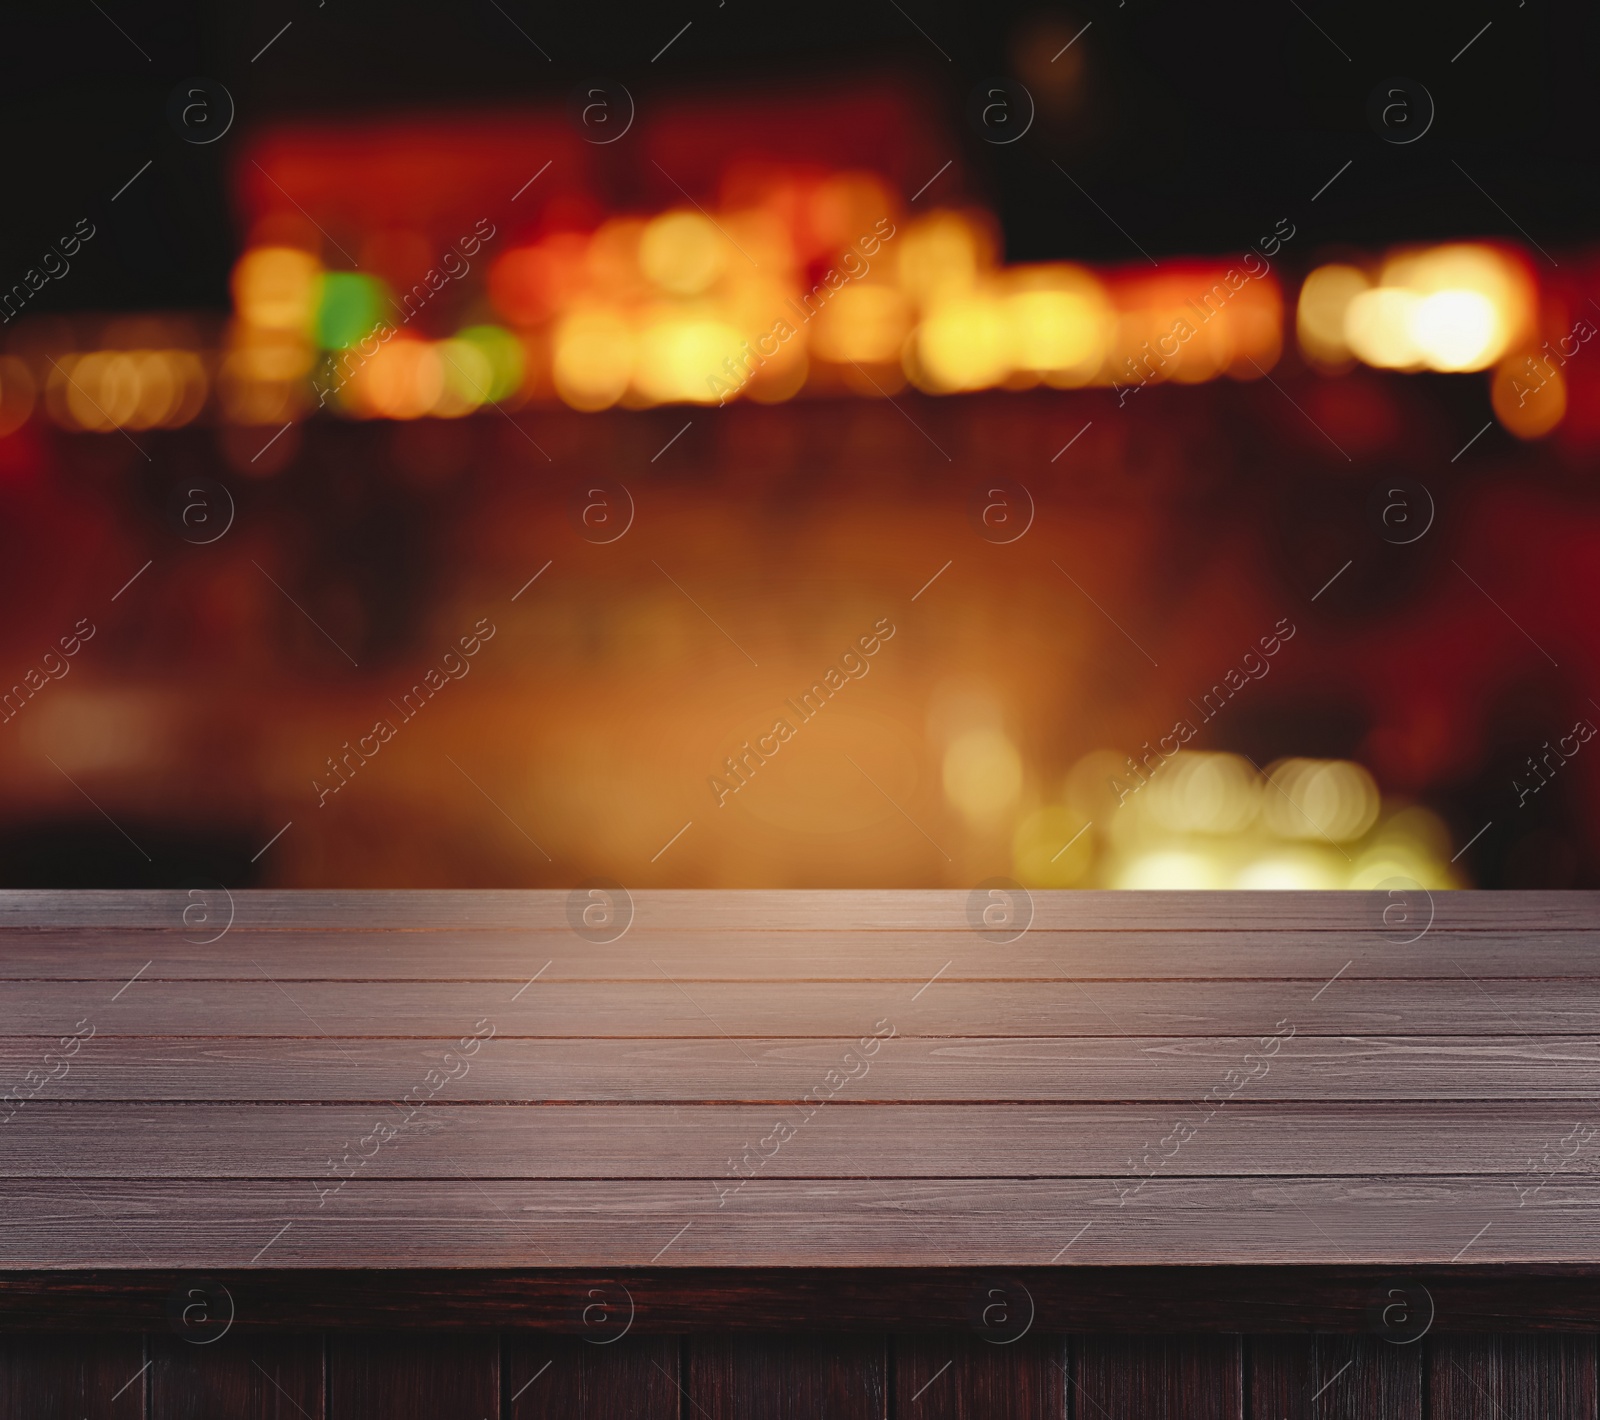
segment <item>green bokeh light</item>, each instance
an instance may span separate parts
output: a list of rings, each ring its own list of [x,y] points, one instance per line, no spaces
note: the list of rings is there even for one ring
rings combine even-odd
[[[487,392],[487,398],[497,401],[505,399],[520,388],[524,370],[524,353],[520,341],[504,327],[489,324],[466,327],[457,333],[456,338],[473,346],[486,358],[492,376]]]
[[[384,302],[385,288],[377,279],[362,274],[349,272],[326,272],[320,278],[314,320],[315,339],[320,347],[327,350],[343,349],[371,333],[379,321]]]

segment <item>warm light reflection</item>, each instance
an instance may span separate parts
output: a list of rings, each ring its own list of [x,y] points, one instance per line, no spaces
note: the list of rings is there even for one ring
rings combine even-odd
[[[356,372],[352,380],[356,409],[365,414],[401,420],[420,418],[436,408],[445,392],[445,365],[436,346],[423,341],[398,336],[380,347]]]
[[[1001,730],[994,728],[978,728],[961,733],[948,746],[943,757],[943,783],[946,796],[965,817],[980,822],[991,822],[1003,816],[1015,803],[1020,795],[1023,778],[1022,760],[1017,748]]]
[[[697,295],[710,287],[724,269],[726,240],[710,220],[696,212],[678,211],[658,217],[645,226],[638,248],[639,265],[644,274],[666,292],[676,295]]]
[[[1334,844],[1358,838],[1370,828],[1379,811],[1379,793],[1368,771],[1349,761],[1286,759],[1267,768],[1269,791],[1262,795],[1262,814],[1273,831],[1285,839],[1320,839]]]
[[[1147,384],[1259,378],[1279,361],[1285,331],[1281,270],[1256,256],[1091,270],[1065,261],[1004,267],[990,217],[977,209],[908,210],[877,175],[865,173],[805,174],[737,164],[712,207],[620,214],[507,232],[442,287],[415,279],[438,245],[423,231],[385,229],[356,238],[362,269],[342,270],[343,252],[294,246],[315,230],[259,228],[262,243],[241,255],[231,278],[237,315],[217,355],[111,349],[71,352],[84,374],[75,391],[49,370],[29,366],[53,419],[80,429],[172,427],[197,417],[214,375],[222,418],[248,424],[293,420],[318,410],[348,417],[461,417],[487,405],[556,399],[580,411],[677,403],[779,402],[803,393],[893,395],[908,381],[930,395],[1027,388],[1115,388],[1120,403]],[[1518,437],[1537,438],[1560,423],[1568,394],[1559,370],[1523,375],[1539,330],[1539,292],[1524,256],[1498,244],[1461,242],[1393,250],[1378,259],[1322,264],[1303,279],[1293,319],[1301,351],[1314,368],[1337,373],[1355,360],[1393,371],[1494,371],[1492,396],[1499,420]],[[391,325],[414,346],[397,355],[362,354]],[[28,404],[17,378],[0,401],[0,428]]]
[[[315,362],[315,352],[305,336],[291,331],[254,326],[241,321],[230,330],[218,377],[218,388],[223,415],[229,422],[251,425],[280,423],[298,415],[315,400],[308,378]]]
[[[181,427],[194,419],[206,401],[209,383],[200,358],[188,350],[101,350],[67,355],[56,363],[47,386],[47,403],[52,417],[63,427],[97,432]]]
[[[711,382],[714,376],[725,380],[740,378],[730,374],[726,362],[739,363],[741,335],[735,327],[714,319],[680,315],[675,311],[663,310],[647,321],[639,336],[633,383],[649,402],[714,402],[718,395]]]
[[[1303,851],[1298,853],[1281,853],[1260,859],[1248,865],[1237,876],[1232,886],[1242,890],[1330,890],[1345,886],[1330,854]]]
[[[244,253],[235,268],[232,282],[235,307],[242,320],[261,329],[306,332],[310,330],[317,295],[320,264],[314,256],[302,250],[284,247],[262,247]]]
[[[1009,330],[1002,305],[987,292],[940,297],[927,308],[917,333],[916,358],[908,362],[907,373],[920,387],[933,393],[982,389],[999,383],[1009,371]]]
[[[973,287],[981,267],[988,266],[986,246],[974,224],[964,214],[938,211],[910,225],[896,239],[899,245],[895,256],[899,285],[919,304],[959,295]]]
[[[605,307],[578,310],[558,324],[553,337],[552,377],[559,398],[577,410],[594,411],[614,406],[626,391],[633,374],[636,344],[630,323],[618,313]]]
[[[1264,775],[1242,756],[1184,750],[1147,767],[1143,782],[1128,770],[1128,756],[1104,749],[1083,757],[1067,775],[1062,805],[1047,805],[1020,819],[1013,840],[1013,871],[1024,885],[1131,888],[1372,889],[1398,881],[1435,889],[1460,885],[1450,864],[1449,834],[1436,816],[1420,807],[1385,804],[1367,770],[1351,761],[1295,758],[1278,761]]]
[[[1116,888],[1128,890],[1206,890],[1222,888],[1228,885],[1214,862],[1200,853],[1172,850],[1142,855],[1128,862],[1118,874],[1113,884]]]
[[[1235,755],[1185,751],[1176,755],[1163,774],[1150,784],[1150,810],[1157,820],[1173,832],[1237,833],[1247,827],[1259,813],[1261,794],[1257,773],[1247,760]]]
[[[1346,335],[1347,312],[1352,301],[1371,286],[1368,278],[1358,268],[1341,264],[1330,264],[1311,271],[1302,285],[1297,310],[1297,332],[1301,348],[1316,363],[1336,368],[1348,361],[1352,352]]]
[[[1412,322],[1418,299],[1416,294],[1402,287],[1379,286],[1360,292],[1350,301],[1345,318],[1345,335],[1351,350],[1365,363],[1379,368],[1398,369],[1420,369],[1424,363],[1423,353],[1413,337]]]
[[[1009,363],[1013,369],[1038,373],[1050,384],[1065,387],[1086,383],[1100,368],[1106,358],[1113,316],[1101,284],[1087,270],[1064,265],[1029,269],[1015,274],[1012,293],[1003,300],[1007,328]]]
[[[1489,297],[1475,291],[1451,289],[1420,297],[1410,316],[1409,333],[1428,366],[1437,371],[1466,371],[1485,368],[1504,346],[1504,332],[1499,313]]]
[[[1518,438],[1532,440],[1548,434],[1562,421],[1567,409],[1567,384],[1559,364],[1543,351],[1525,351],[1504,361],[1496,370],[1491,382],[1491,401],[1495,414],[1502,426]]]
[[[1484,244],[1457,243],[1434,247],[1402,249],[1387,256],[1374,279],[1356,267],[1336,263],[1313,270],[1303,285],[1297,310],[1297,330],[1303,351],[1316,364],[1337,367],[1352,354],[1376,368],[1460,372],[1487,369],[1532,328],[1538,298],[1525,262],[1510,253]]]
[[[911,306],[903,292],[887,285],[850,285],[839,292],[822,311],[816,323],[811,345],[817,356],[828,361],[874,363],[898,361],[911,324]]]

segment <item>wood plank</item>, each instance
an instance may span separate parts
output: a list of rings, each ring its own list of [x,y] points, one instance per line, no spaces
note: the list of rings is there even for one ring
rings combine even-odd
[[[1399,1345],[1371,1336],[1322,1335],[1246,1338],[1251,1415],[1286,1420],[1423,1420],[1423,1347],[1417,1343]],[[1441,1413],[1454,1417],[1457,1412],[1448,1410]]]
[[[461,1072],[437,1042],[369,1040],[195,1040],[95,1038],[72,1060],[69,1072],[40,1086],[36,1100],[479,1102],[604,1101],[796,1101],[860,1068],[849,1059],[858,1041],[729,1039],[593,1041],[494,1040]],[[895,1039],[855,1079],[834,1087],[834,1098],[864,1102],[925,1101],[1189,1101],[1230,1089],[1260,1045],[1251,1038]],[[1234,1097],[1241,1103],[1292,1100],[1590,1100],[1600,1088],[1600,1038],[1484,1035],[1473,1037],[1327,1037],[1300,1035]],[[0,1079],[21,1093],[44,1061],[35,1040],[0,1039]]]
[[[146,1373],[143,1340],[140,1336],[59,1334],[45,1337],[0,1336],[0,1415],[35,1420],[142,1420],[146,1413],[145,1399]]]
[[[885,1413],[887,1341],[881,1336],[819,1336],[693,1337],[687,1342],[687,1390],[693,1413],[709,1420],[813,1420],[826,1415],[831,1420],[881,1420]]]
[[[1066,1345],[1060,1338],[1028,1334],[1009,1344],[993,1344],[973,1335],[954,1334],[897,1336],[894,1341],[894,1415],[905,1420],[1031,1420],[1068,1415],[1065,1392],[1067,1388]]]
[[[431,1105],[411,1116],[390,1106],[32,1102],[5,1126],[0,1178],[283,1178],[329,1183],[360,1160],[360,1178],[460,1179],[466,1166],[476,1178],[700,1178],[734,1185],[743,1174],[791,1178],[853,1177],[867,1162],[878,1177],[1111,1177],[1148,1157],[1165,1177],[1368,1175],[1498,1177],[1535,1195],[1551,1170],[1585,1169],[1587,1156],[1564,1159],[1558,1145],[1589,1112],[1581,1103],[1232,1103],[1209,1120],[1194,1104],[952,1105],[872,1105],[843,1101],[824,1108],[759,1104]],[[1199,1130],[1175,1151],[1161,1147],[1180,1121]],[[1470,1148],[1441,1148],[1451,1139],[1472,1141]]]
[[[689,1332],[970,1332],[975,1274],[971,1268],[653,1267],[590,1271],[451,1268],[218,1269],[214,1274],[237,1294],[251,1330],[302,1333],[310,1326],[340,1333],[394,1328],[449,1333],[517,1327],[564,1335],[586,1332],[580,1314],[594,1281],[626,1284],[636,1306],[632,1335],[676,1335]],[[1368,1333],[1374,1313],[1391,1298],[1398,1276],[1431,1292],[1437,1314],[1462,1333],[1594,1334],[1600,1327],[1600,1265],[1476,1266],[1462,1264],[1408,1268],[1316,1264],[1293,1266],[1006,1266],[1004,1275],[1027,1285],[1036,1303],[1035,1331],[1042,1335],[1073,1333],[1164,1334],[1184,1330],[1198,1334]],[[166,1330],[168,1296],[191,1272],[142,1266],[137,1269],[0,1272],[0,1327],[25,1339],[53,1331],[113,1333],[134,1325]]]
[[[148,1377],[151,1395],[151,1414],[165,1420],[322,1420],[324,1413],[323,1341],[320,1335],[253,1335],[241,1329],[200,1346],[176,1336],[153,1333],[149,1341],[152,1363]]]
[[[1201,924],[1216,931],[1243,929],[1361,930],[1381,926],[1392,899],[1382,892],[1203,892],[1125,893],[1114,891],[1033,891],[1035,925],[1061,930],[1153,930]],[[941,930],[967,933],[968,892],[957,890],[786,890],[722,891],[642,889],[631,893],[639,926],[701,930],[778,929]],[[569,893],[557,890],[472,890],[393,891],[235,891],[236,923],[241,926],[390,928],[400,930],[446,927],[565,928]],[[0,890],[0,924],[26,926],[108,926],[170,928],[180,925],[190,898],[178,891],[24,890]],[[1432,892],[1435,927],[1454,930],[1600,930],[1600,903],[1594,894],[1578,891],[1476,893]]]
[[[1321,984],[1338,973],[1341,980],[1549,978],[1591,979],[1600,976],[1600,931],[1431,930],[1414,942],[1402,942],[1410,930],[1050,930],[1035,927],[1015,941],[997,946],[964,932],[810,929],[705,931],[635,927],[620,942],[598,947],[563,929],[513,930],[232,929],[217,942],[189,941],[180,929],[34,929],[0,926],[0,980],[81,980],[122,984],[140,972],[140,980],[331,980],[496,981],[519,987],[538,971],[542,982],[760,980],[902,981],[919,985],[940,971],[942,980],[1303,980]]]
[[[1495,1336],[1431,1336],[1427,1339],[1431,1413],[1457,1420],[1593,1420],[1597,1412],[1596,1336],[1564,1336],[1499,1335]]]
[[[983,943],[966,924],[964,893],[640,894],[633,936],[605,946],[574,940],[562,894],[250,895],[231,940],[173,944],[174,926],[61,927],[72,921],[154,920],[184,899],[147,894],[0,897],[0,954],[14,975],[0,984],[0,1119],[11,1145],[0,1164],[0,1271],[48,1268],[672,1268],[1258,1266],[1600,1267],[1600,1185],[1576,1137],[1600,1093],[1600,913],[1577,895],[1529,895],[1507,908],[1468,894],[1433,903],[1438,931],[1410,945],[1382,941],[1382,895],[1126,897],[1110,894],[1041,894],[1036,929],[1018,944]],[[323,962],[304,980],[270,971],[239,947]],[[1571,968],[1540,979],[1516,952],[1517,931],[1536,932],[1541,963]],[[69,1056],[58,1037],[91,1021],[95,1032]],[[397,955],[372,925],[404,921]],[[1494,980],[1466,972],[1456,953],[1492,964]],[[1116,976],[1137,959],[1156,977]],[[415,979],[383,976],[427,961]]]
[[[247,1180],[168,1182],[0,1182],[0,1270],[144,1267],[215,1271],[259,1267],[751,1267],[998,1266],[1447,1264],[1471,1252],[1474,1265],[1600,1264],[1600,1182],[1591,1177],[1551,1183],[1525,1208],[1504,1181],[1469,1178],[1151,1179],[1130,1197],[1128,1179],[877,1180],[869,1177],[831,1182],[754,1178],[724,1207],[704,1180],[418,1181],[363,1179],[322,1202],[299,1182]]]
[[[1057,982],[809,983],[696,983],[692,991],[675,982],[583,983],[537,981],[532,988],[477,983],[136,981],[113,998],[108,984],[24,981],[0,983],[0,1036],[57,1039],[94,1029],[95,1037],[209,1037],[470,1038],[491,1028],[497,1037],[557,1039],[752,1037],[835,1038],[896,1031],[903,1037],[1269,1036],[1287,1022],[1319,1035],[1593,1035],[1600,1032],[1600,980],[1498,981],[1491,990],[1472,980],[1348,981],[1342,978],[1313,992],[1308,982]]]
[[[1075,1346],[1074,1414],[1138,1417],[1142,1420],[1243,1420],[1242,1346],[1238,1337],[1094,1337],[1080,1338]]]
[[[328,1409],[337,1420],[479,1420],[500,1414],[500,1348],[497,1334],[440,1335],[389,1333],[378,1335],[338,1335],[328,1340]]]
[[[506,1407],[502,1413],[510,1420],[605,1420],[609,1417],[625,1417],[629,1420],[679,1420],[681,1395],[679,1377],[679,1338],[625,1335],[613,1341],[523,1333],[507,1334],[504,1344]]]

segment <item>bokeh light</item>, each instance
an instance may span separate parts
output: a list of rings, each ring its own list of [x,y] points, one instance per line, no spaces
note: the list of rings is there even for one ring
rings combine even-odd
[[[712,380],[737,381],[740,376],[730,373],[726,361],[738,366],[741,358],[741,334],[734,326],[713,317],[683,313],[675,309],[661,308],[649,314],[639,333],[633,379],[635,387],[648,402],[716,403],[719,393]]]
[[[1435,247],[1405,248],[1387,255],[1374,278],[1355,266],[1336,263],[1316,268],[1303,283],[1297,309],[1297,332],[1302,350],[1315,365],[1336,369],[1352,355],[1377,368],[1455,373],[1482,370],[1493,366],[1511,344],[1533,328],[1538,295],[1523,259],[1503,249],[1480,244],[1455,243]]]
[[[976,728],[958,735],[948,746],[943,757],[943,786],[947,797],[967,819],[983,824],[998,821],[1016,804],[1022,790],[1023,768],[1020,754],[1010,739],[998,728]]]
[[[1491,384],[1491,401],[1494,412],[1502,427],[1520,439],[1537,439],[1549,433],[1561,423],[1567,408],[1567,382],[1560,366],[1543,351],[1522,351],[1496,368]]]
[[[988,292],[974,291],[958,295],[942,296],[929,305],[917,333],[916,358],[908,363],[908,375],[922,388],[936,393],[980,389],[998,384],[1009,373],[1010,335],[1003,306]]]
[[[710,220],[697,212],[677,211],[655,218],[645,226],[638,247],[638,261],[644,275],[665,291],[676,295],[691,296],[705,292],[721,274],[725,266],[727,241]]]
[[[246,251],[235,267],[232,282],[235,307],[242,321],[265,330],[309,332],[319,297],[320,262],[309,253],[293,248],[269,246]]]
[[[1280,837],[1316,839],[1337,843],[1361,837],[1372,825],[1379,811],[1379,795],[1375,784],[1367,770],[1351,762],[1292,758],[1267,767],[1267,791],[1262,794],[1262,812],[1268,824]]]
[[[1352,351],[1345,331],[1348,309],[1356,297],[1368,289],[1371,284],[1366,275],[1356,267],[1343,264],[1329,264],[1313,270],[1303,282],[1297,308],[1297,333],[1301,349],[1314,363],[1336,369],[1350,360]]]
[[[317,288],[315,311],[315,339],[324,350],[344,349],[369,335],[378,324],[385,302],[385,291],[381,282],[364,274],[348,272],[326,272],[320,277]]]
[[[1061,804],[1040,807],[1019,817],[1013,840],[1013,873],[1027,886],[1281,890],[1372,888],[1398,878],[1431,888],[1461,885],[1450,863],[1449,833],[1435,814],[1414,804],[1385,804],[1368,770],[1351,761],[1292,758],[1273,763],[1264,774],[1241,755],[1183,749],[1147,772],[1143,782],[1128,770],[1128,756],[1111,750],[1094,751],[1078,761],[1066,777]]]
[[[1089,271],[1067,266],[1026,269],[1013,277],[1013,290],[1004,300],[1010,368],[1042,375],[1047,383],[1061,387],[1082,385],[1098,372],[1106,357],[1114,318],[1102,287]]]
[[[400,334],[378,349],[356,372],[352,382],[357,408],[364,414],[399,420],[417,419],[433,411],[438,405],[445,391],[445,365],[437,348],[428,342]]]
[[[608,408],[619,401],[632,380],[637,344],[630,322],[617,311],[602,307],[576,310],[558,325],[553,336],[552,379],[561,399],[577,410],[592,411]]]

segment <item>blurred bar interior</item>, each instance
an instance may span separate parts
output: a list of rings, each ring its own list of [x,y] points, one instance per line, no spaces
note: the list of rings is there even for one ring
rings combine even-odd
[[[1600,438],[1600,265],[1594,253],[1479,237],[1333,248],[1311,236],[1308,203],[1216,254],[1128,253],[1127,261],[1014,261],[965,144],[915,85],[879,76],[805,91],[682,96],[638,111],[621,87],[585,89],[563,107],[285,121],[251,131],[227,156],[236,233],[231,311],[34,312],[43,264],[4,296],[0,453],[10,587],[0,719],[0,880],[13,885],[260,884],[295,886],[567,885],[597,876],[664,886],[964,886],[998,875],[1039,887],[1594,886],[1597,706],[1579,670],[1600,655],[1593,471]],[[1044,105],[1071,102],[1072,64],[1027,78]],[[89,258],[96,228],[85,218],[52,266]]]

